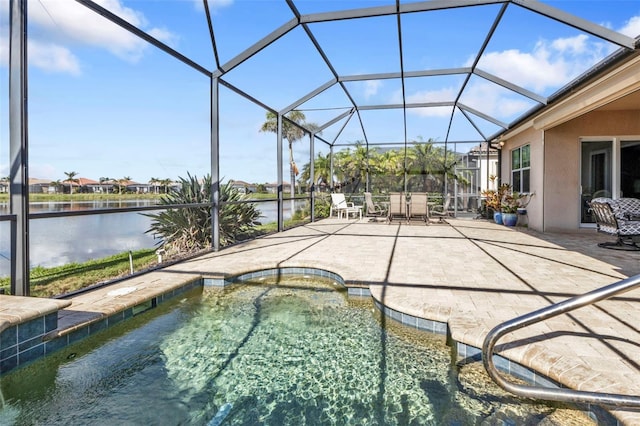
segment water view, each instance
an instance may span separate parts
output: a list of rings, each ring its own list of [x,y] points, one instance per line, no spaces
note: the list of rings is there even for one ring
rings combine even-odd
[[[30,257],[31,265],[49,267],[99,258],[127,251],[154,247],[160,241],[156,235],[146,233],[150,226],[151,219],[138,212],[128,212],[66,217],[45,218],[31,220],[29,225],[30,239]],[[141,207],[153,206],[156,200],[137,200],[115,201],[98,200],[96,201],[50,202],[30,203],[30,213],[69,211],[112,208]],[[0,222],[0,276],[8,276],[10,272],[10,222]],[[263,216],[259,219],[263,223],[277,221],[277,204],[274,200],[255,204]],[[285,219],[291,218],[290,203],[284,203]],[[0,203],[0,214],[8,214],[8,203]]]

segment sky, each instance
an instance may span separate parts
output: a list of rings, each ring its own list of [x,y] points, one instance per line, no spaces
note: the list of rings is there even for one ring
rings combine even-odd
[[[210,171],[210,78],[75,2],[66,0],[29,0],[28,69],[29,177],[63,181],[69,171],[90,179],[129,177],[138,182],[191,175],[202,176]],[[402,103],[403,90],[407,103],[454,102],[463,86],[459,101],[480,114],[469,113],[472,120],[449,107],[412,108],[404,116],[401,109],[374,109],[362,111],[359,119],[341,120],[322,131],[321,138],[338,147],[366,139],[373,143],[388,144],[421,139],[452,143],[462,152],[501,129],[486,116],[507,124],[538,104],[474,74],[466,84],[464,74],[405,79],[404,87],[399,79],[376,79],[344,82],[352,100],[337,84],[300,106],[309,122],[321,125],[339,116],[355,104],[372,106]],[[402,15],[402,53],[400,57],[396,16],[308,24],[310,29],[339,76],[399,72],[401,64],[405,71],[434,70],[472,66],[501,5],[489,5]],[[294,17],[284,0],[210,0],[216,45],[214,50],[201,0],[99,0],[99,4],[209,70],[221,66]],[[617,45],[510,4],[476,67],[542,96],[549,96],[617,49]],[[224,81],[279,111],[331,80],[334,76],[300,25],[274,43],[223,75]],[[265,109],[223,86],[220,90],[220,177],[258,183],[277,181],[276,135],[259,131],[265,119]],[[640,2],[636,0],[563,0],[544,3],[634,38],[640,35]],[[9,176],[8,75],[8,0],[0,3],[0,176]],[[294,2],[302,15],[392,4],[389,0],[322,1],[300,0]],[[302,166],[312,156],[307,138],[293,145],[295,161]],[[330,151],[326,142],[315,140],[315,154]]]

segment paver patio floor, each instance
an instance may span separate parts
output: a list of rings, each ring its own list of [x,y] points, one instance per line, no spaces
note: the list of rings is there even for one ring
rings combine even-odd
[[[447,323],[453,340],[480,348],[487,332],[501,322],[640,273],[640,252],[617,251],[600,248],[596,243],[612,239],[591,230],[565,234],[533,232],[524,228],[508,228],[488,221],[451,219],[442,224],[371,223],[368,219],[354,220],[325,219],[320,221],[230,247],[70,298],[72,305],[60,312],[59,327],[72,329],[88,321],[150,298],[149,292],[202,277],[229,277],[252,271],[282,267],[309,267],[323,269],[339,274],[348,286],[365,286],[370,288],[372,296],[387,307],[417,317]],[[500,343],[512,343],[501,354],[570,388],[640,396],[640,288],[614,298],[509,334]],[[616,409],[611,412],[624,424],[640,424],[640,410]]]

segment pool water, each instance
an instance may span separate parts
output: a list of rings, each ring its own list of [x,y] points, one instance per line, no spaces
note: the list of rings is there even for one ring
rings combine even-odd
[[[479,363],[456,367],[443,337],[408,328],[380,315],[369,298],[351,298],[331,281],[298,277],[234,285],[224,289],[207,288],[186,294],[182,300],[144,313],[84,341],[0,378],[3,400],[0,415],[0,424],[97,425],[410,425],[546,424],[590,424],[590,419],[578,411],[510,397],[492,384]]]

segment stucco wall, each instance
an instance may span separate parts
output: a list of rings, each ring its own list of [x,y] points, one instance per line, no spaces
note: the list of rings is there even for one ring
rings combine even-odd
[[[543,217],[542,213],[543,201],[543,173],[544,155],[543,132],[532,128],[529,128],[508,140],[502,150],[501,177],[502,182],[511,183],[511,150],[530,143],[531,166],[530,173],[530,192],[535,194],[527,207],[527,216],[526,220],[530,228],[541,231],[543,230]]]
[[[580,213],[579,209],[580,201],[579,189],[580,153],[580,137],[605,137],[609,138],[619,136],[640,135],[640,111],[635,111],[600,111],[592,112],[545,131],[544,154],[544,219],[543,230],[550,231],[567,231],[578,230],[580,223]],[[532,176],[534,164],[532,158]]]

